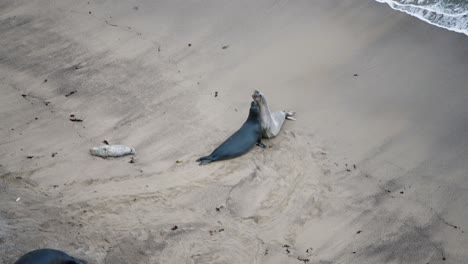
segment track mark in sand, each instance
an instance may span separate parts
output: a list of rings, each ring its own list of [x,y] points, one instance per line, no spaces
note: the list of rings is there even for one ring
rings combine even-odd
[[[162,263],[251,263],[255,259],[256,253],[261,246],[261,242],[255,238],[254,234],[233,228],[228,230],[213,224],[192,222],[194,223],[186,223],[181,231],[176,233],[172,233],[160,232],[162,240],[166,242],[167,246],[163,252],[159,255],[158,260]]]
[[[254,220],[255,223],[260,223],[273,228],[275,221],[282,221],[286,218],[293,222],[297,221],[300,223],[304,222],[304,216],[315,214],[316,208],[306,206],[317,189],[321,172],[317,157],[310,155],[310,144],[298,143],[306,141],[300,133],[295,134],[285,133],[282,138],[275,139],[277,146],[271,150],[265,151],[254,160],[257,166],[250,175],[244,178],[233,187],[226,202],[227,207],[232,215],[247,219]],[[287,149],[287,151],[280,150]]]
[[[106,20],[105,19],[105,23],[109,25],[114,27],[118,27],[118,25],[117,24],[113,24]]]
[[[154,258],[159,254],[166,248],[167,244],[163,241],[158,241],[154,236],[150,234],[146,239],[142,239],[137,237],[133,237],[131,236],[115,241],[112,239],[106,239],[107,244],[111,245],[103,245],[108,249],[103,263],[123,264],[128,263],[153,263]]]

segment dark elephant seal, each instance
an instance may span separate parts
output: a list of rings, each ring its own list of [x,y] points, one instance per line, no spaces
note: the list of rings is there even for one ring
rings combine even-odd
[[[14,264],[87,264],[87,261],[75,258],[70,256],[64,252],[58,250],[52,249],[39,249],[27,253],[18,259]]]
[[[237,131],[225,141],[209,155],[197,159],[197,162],[200,162],[200,165],[204,165],[214,161],[223,160],[234,158],[242,155],[246,153],[253,147],[257,144],[258,145],[264,148],[265,146],[261,141],[261,128],[259,118],[259,110],[256,102],[252,101],[250,109],[249,114],[247,119],[239,130]]]
[[[295,112],[284,111],[270,112],[265,97],[262,93],[257,90],[255,90],[252,96],[254,100],[258,105],[260,113],[260,121],[262,129],[262,136],[265,138],[272,138],[278,135],[285,120],[287,119],[292,120],[297,120],[293,117]]]

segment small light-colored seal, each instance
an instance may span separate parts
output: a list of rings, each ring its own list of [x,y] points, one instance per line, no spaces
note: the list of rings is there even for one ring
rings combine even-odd
[[[285,111],[270,112],[269,108],[267,104],[265,96],[257,90],[255,90],[252,96],[253,100],[258,103],[260,118],[260,122],[262,129],[262,136],[265,138],[272,138],[278,135],[285,120],[287,119],[292,120],[297,120],[293,117],[295,114],[295,112]]]
[[[103,146],[94,147],[90,149],[90,154],[95,156],[104,157],[102,158],[111,157],[119,157],[127,155],[131,155],[135,154],[135,149],[127,146],[121,145],[101,145]]]
[[[261,128],[259,118],[259,110],[256,102],[252,101],[248,117],[240,129],[233,134],[209,155],[200,158],[195,161],[201,163],[198,165],[204,165],[215,161],[228,159],[237,157],[247,153],[250,149],[256,145],[258,145],[264,148],[266,147],[261,141]]]
[[[75,258],[61,251],[53,249],[39,249],[27,253],[18,259],[14,264],[87,264],[87,261]]]

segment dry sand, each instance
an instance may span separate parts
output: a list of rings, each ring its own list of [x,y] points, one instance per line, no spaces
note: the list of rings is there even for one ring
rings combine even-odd
[[[466,135],[468,124],[468,37],[429,25],[371,0],[263,1],[150,1],[2,0],[0,8],[0,262],[8,264],[27,251],[43,247],[57,248],[95,263],[269,263],[464,263],[468,258],[468,141]],[[208,153],[241,125],[247,115],[253,89],[260,89],[268,98],[271,108],[296,110],[298,122],[287,122],[278,138],[264,141],[271,149],[256,148],[238,159],[199,166],[193,160]],[[129,163],[130,157],[105,160],[89,155],[88,150],[105,139],[112,143],[125,144],[136,148],[135,164]],[[82,123],[68,121],[71,114],[83,119]]]

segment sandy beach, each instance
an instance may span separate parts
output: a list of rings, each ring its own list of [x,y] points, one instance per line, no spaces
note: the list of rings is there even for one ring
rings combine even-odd
[[[468,256],[468,138],[468,36],[436,27],[371,0],[265,1],[149,1],[4,0],[0,2],[0,263],[10,264],[29,250],[45,247],[59,249],[93,263],[126,264],[186,264],[417,263],[466,263]],[[241,126],[246,118],[254,89],[264,92],[272,110],[295,110],[297,121],[287,121],[278,137],[264,141],[266,149],[257,148],[236,159],[199,166],[194,160],[209,153]],[[89,149],[102,144],[103,140],[136,148],[133,164],[130,157],[103,159],[89,155]],[[71,115],[83,122],[71,122]]]

